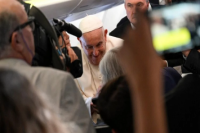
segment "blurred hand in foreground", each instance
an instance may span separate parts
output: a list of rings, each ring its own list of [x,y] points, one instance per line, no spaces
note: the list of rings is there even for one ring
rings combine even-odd
[[[141,11],[138,15],[138,22],[134,30],[129,29],[124,37],[124,44],[122,48],[119,53],[119,57],[121,64],[127,75],[128,79],[131,89],[132,100],[134,111],[135,128],[137,133],[167,133],[166,126],[165,116],[162,93],[162,80],[161,73],[162,63],[159,56],[156,53],[153,47],[149,24],[147,18]]]

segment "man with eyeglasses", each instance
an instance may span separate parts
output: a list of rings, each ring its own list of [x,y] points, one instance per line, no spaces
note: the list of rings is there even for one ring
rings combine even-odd
[[[53,108],[61,115],[60,117],[67,126],[68,127],[72,126],[72,130],[80,128],[81,133],[95,133],[93,126],[86,107],[83,99],[74,81],[73,77],[69,73],[62,71],[56,70],[51,68],[37,67],[31,67],[32,61],[35,54],[34,40],[32,31],[35,29],[33,24],[34,18],[28,18],[25,11],[23,6],[15,0],[0,0],[0,68],[8,68],[16,71],[28,78],[33,85],[35,85],[35,88],[46,95]]]
[[[77,84],[78,88],[79,88],[88,107],[90,114],[98,113],[99,112],[95,109],[95,105],[91,103],[92,98],[96,96],[98,89],[101,85],[102,80],[102,76],[99,70],[99,64],[101,60],[105,53],[106,52],[114,47],[120,46],[122,44],[122,40],[114,37],[107,36],[107,30],[103,28],[103,25],[101,20],[97,17],[93,15],[89,15],[82,19],[82,20],[79,25],[79,29],[81,30],[83,34],[82,37],[78,38],[78,39],[80,43],[80,48],[82,52],[83,68],[83,75],[75,80]]]

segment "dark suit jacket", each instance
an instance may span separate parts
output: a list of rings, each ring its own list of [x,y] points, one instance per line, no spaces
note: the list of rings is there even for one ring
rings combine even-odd
[[[200,131],[200,82],[200,76],[191,74],[189,74],[181,80],[180,81],[178,85],[169,93],[165,97],[166,110],[168,123],[168,129],[169,133],[199,133]]]
[[[189,54],[186,60],[182,66],[182,71],[183,73],[187,73],[200,74],[200,54],[196,49],[192,49]]]
[[[181,75],[174,69],[170,67],[165,67],[167,68],[163,68],[163,72],[164,86],[164,94],[166,94],[172,90],[177,85],[179,81],[180,80],[182,79]]]
[[[89,114],[84,101],[75,83],[73,78],[69,73],[50,68],[44,67],[32,67],[29,65],[24,61],[20,59],[1,59],[0,62],[0,67],[3,68],[8,68],[16,71],[23,75],[34,85],[36,90],[45,94],[47,97],[53,108],[57,110],[60,115],[61,120],[63,120],[64,124],[69,125],[69,123],[75,124],[81,131],[81,133],[95,133],[92,122],[89,116]]]

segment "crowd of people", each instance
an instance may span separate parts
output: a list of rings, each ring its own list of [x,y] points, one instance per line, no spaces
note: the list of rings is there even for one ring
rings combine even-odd
[[[10,132],[22,133],[96,133],[94,126],[103,125],[108,125],[111,130],[103,133],[177,133],[200,132],[200,103],[198,87],[199,87],[199,72],[200,68],[199,63],[199,50],[192,49],[161,57],[156,52],[153,46],[152,37],[150,30],[150,23],[145,13],[154,9],[155,4],[151,5],[151,1],[145,0],[124,0],[124,5],[126,10],[127,16],[120,21],[115,29],[111,32],[104,28],[101,20],[94,15],[89,15],[83,18],[79,25],[82,35],[79,39],[80,44],[78,44],[82,54],[82,59],[83,73],[81,77],[74,79],[70,73],[52,68],[44,67],[35,67],[31,66],[35,53],[35,49],[33,33],[34,27],[34,17],[30,17],[26,14],[24,6],[16,0],[0,0],[0,115],[0,131],[3,133],[12,133]],[[58,37],[58,41],[62,47],[66,47],[71,61],[78,59],[77,55],[70,47],[70,41],[67,33],[63,31],[63,37]],[[190,74],[182,78],[181,72],[172,67],[177,66],[182,69],[182,72],[186,71]],[[172,0],[159,3],[171,4]]]

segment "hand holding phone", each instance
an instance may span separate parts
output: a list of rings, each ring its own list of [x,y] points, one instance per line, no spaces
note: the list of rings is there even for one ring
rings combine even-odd
[[[96,105],[98,100],[98,98],[93,98],[92,101],[92,103]]]
[[[99,112],[97,108],[97,104],[96,106],[98,98],[94,98],[92,99],[91,108],[91,115],[95,113],[99,114]]]
[[[182,3],[170,6],[166,6],[166,7],[160,9],[154,10],[149,14],[151,23],[151,31],[153,39],[153,43],[154,47],[159,54],[172,53],[181,52],[195,47],[199,48],[200,46],[200,7],[199,5],[200,3],[196,2],[197,3]]]

